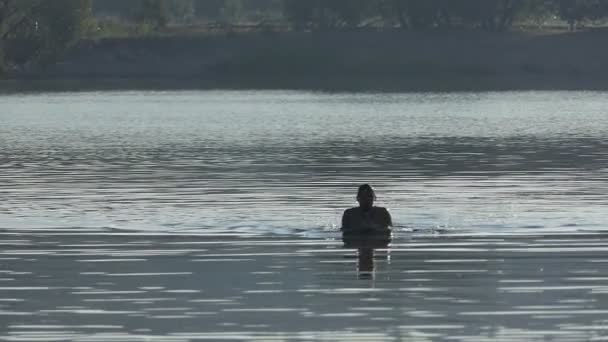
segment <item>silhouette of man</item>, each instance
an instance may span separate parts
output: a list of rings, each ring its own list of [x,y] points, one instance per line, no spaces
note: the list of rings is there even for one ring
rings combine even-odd
[[[358,189],[357,200],[359,203],[359,207],[352,208],[345,211],[342,220],[342,231],[345,236],[352,235],[362,235],[391,234],[392,219],[388,209],[381,207],[375,207],[374,204],[376,197],[374,189],[368,184],[364,184]]]

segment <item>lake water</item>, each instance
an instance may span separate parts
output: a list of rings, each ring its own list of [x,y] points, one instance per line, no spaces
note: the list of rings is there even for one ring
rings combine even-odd
[[[330,94],[295,92],[217,92],[142,92],[15,95],[0,97],[0,196],[6,198],[0,208],[0,226],[8,228],[46,228],[140,230],[179,233],[277,234],[315,236],[334,233],[344,208],[353,205],[358,184],[371,182],[377,189],[380,203],[390,208],[399,229],[446,230],[456,233],[520,233],[544,231],[592,231],[605,229],[607,220],[608,166],[608,100],[605,92],[537,92],[428,94]]]
[[[586,340],[607,338],[608,287],[605,233],[608,229],[608,94],[604,92],[546,92],[365,94],[265,91],[103,92],[0,95],[0,314],[0,340],[165,341],[216,340],[453,340]],[[342,210],[355,204],[355,191],[360,183],[370,183],[377,188],[380,205],[389,207],[396,223],[394,244],[377,252],[373,275],[357,273],[357,252],[343,248],[338,230]]]

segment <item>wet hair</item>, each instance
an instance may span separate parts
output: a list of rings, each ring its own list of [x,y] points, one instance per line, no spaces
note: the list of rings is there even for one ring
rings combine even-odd
[[[359,187],[357,195],[357,198],[360,198],[363,193],[367,191],[370,191],[372,194],[375,201],[376,197],[375,192],[372,186],[368,184],[364,184]]]

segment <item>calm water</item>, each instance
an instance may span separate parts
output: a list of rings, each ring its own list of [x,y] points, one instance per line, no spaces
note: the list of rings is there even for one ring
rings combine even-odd
[[[545,93],[539,92],[387,95],[375,94],[324,94],[289,92],[127,92],[0,96],[0,197],[0,226],[7,228],[95,228],[211,234],[215,233],[246,234],[271,233],[316,236],[334,231],[344,208],[354,204],[354,190],[362,181],[377,186],[381,204],[390,207],[400,229],[442,229],[457,232],[511,233],[516,232],[604,230],[607,219],[608,121],[608,98],[606,93],[582,92]]]
[[[538,92],[422,94],[329,94],[298,92],[113,92],[0,96],[0,341],[64,341],[331,340],[448,341],[487,340],[604,340],[608,338],[608,233],[608,114],[608,94],[599,92]],[[357,272],[357,251],[343,248],[337,230],[342,210],[353,205],[356,187],[365,181],[377,186],[380,204],[390,208],[397,226],[394,244],[376,251],[373,274]]]

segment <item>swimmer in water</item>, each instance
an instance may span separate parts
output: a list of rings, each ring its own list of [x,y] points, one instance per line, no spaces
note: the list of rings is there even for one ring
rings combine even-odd
[[[375,207],[374,204],[376,197],[374,190],[369,184],[364,184],[358,189],[357,200],[359,203],[359,207],[352,208],[345,211],[342,220],[342,227],[341,229],[344,234],[391,234],[392,219],[388,209],[381,207]]]

